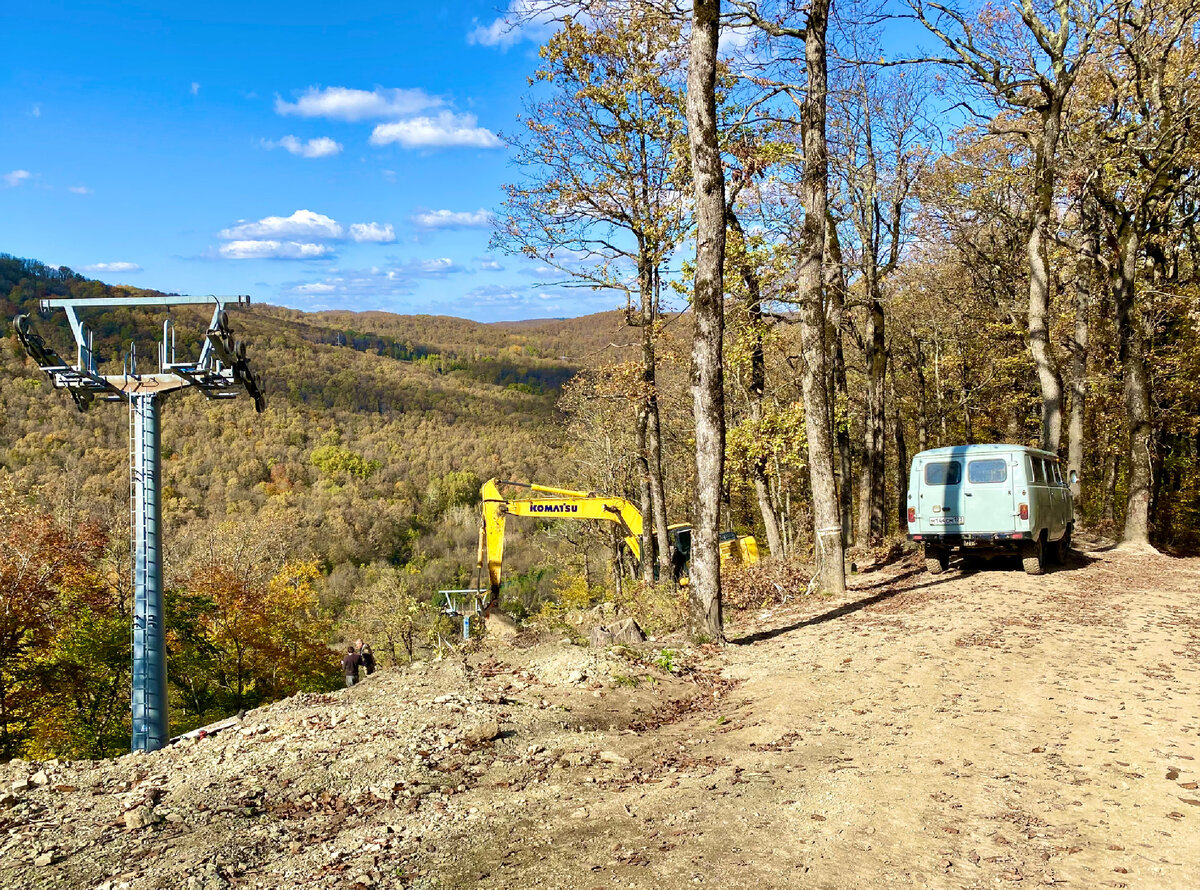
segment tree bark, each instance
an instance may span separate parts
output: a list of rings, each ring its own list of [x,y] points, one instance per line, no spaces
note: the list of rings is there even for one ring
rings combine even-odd
[[[1033,214],[1027,242],[1029,274],[1028,324],[1030,349],[1034,362],[1042,397],[1041,426],[1041,448],[1057,453],[1061,443],[1062,411],[1062,381],[1049,337],[1048,320],[1050,297],[1050,272],[1047,252],[1049,225],[1053,209],[1056,165],[1055,161],[1061,125],[1062,97],[1052,97],[1043,115],[1041,132],[1035,148],[1035,174],[1036,180]]]
[[[1113,290],[1119,340],[1119,358],[1123,372],[1123,388],[1128,434],[1128,470],[1126,512],[1121,544],[1135,546],[1149,546],[1149,523],[1151,496],[1153,485],[1152,429],[1150,399],[1150,387],[1146,369],[1145,340],[1135,301],[1137,264],[1140,241],[1135,220],[1126,214],[1121,221],[1117,236],[1118,258],[1113,269]]]
[[[645,243],[639,243],[640,324],[642,339],[642,403],[640,409],[645,415],[639,418],[640,451],[649,498],[643,500],[644,533],[643,538],[647,551],[643,558],[643,568],[648,568],[654,556],[650,549],[652,538],[656,543],[657,559],[660,579],[671,578],[672,557],[667,528],[666,509],[661,457],[661,431],[656,378],[656,342],[658,311],[657,286],[657,269],[652,259],[646,256]],[[649,580],[653,576],[646,571],[645,578]]]
[[[812,490],[814,537],[818,589],[838,596],[845,592],[844,555],[833,461],[833,441],[828,404],[827,349],[822,298],[825,237],[828,203],[828,162],[826,136],[827,80],[827,32],[830,0],[812,0],[805,32],[805,54],[808,79],[807,89],[800,113],[804,156],[800,195],[805,214],[800,234],[798,281],[803,358],[802,390],[805,406],[810,482]]]
[[[657,544],[659,575],[661,579],[667,580],[671,578],[672,566],[672,550],[669,539],[665,488],[663,476],[660,412],[656,393],[647,410],[647,445],[650,470],[651,495],[653,514],[653,524]]]
[[[763,343],[764,323],[760,281],[756,270],[748,263],[740,263],[740,272],[747,296],[746,305],[750,343],[750,370],[748,390],[751,416],[756,425],[761,422],[766,385],[765,353]],[[753,463],[750,470],[758,507],[763,521],[769,549],[772,555],[782,558],[785,554],[778,517],[772,500],[767,473],[767,459],[765,456]],[[727,207],[729,229],[745,244],[745,236],[737,214]]]
[[[843,329],[846,286],[844,265],[837,229],[831,217],[826,218],[826,242],[824,279],[829,310],[828,333],[832,343],[830,391],[833,395],[837,454],[837,484],[842,525],[842,543],[844,548],[852,544],[854,530],[853,515],[854,497],[852,463],[852,445],[847,421],[838,421],[836,407],[849,408],[849,395],[843,344]]]
[[[653,550],[654,543],[652,518],[653,512],[647,444],[648,414],[647,406],[643,403],[638,406],[636,418],[635,439],[635,460],[638,470],[639,508],[643,518],[643,526],[641,537],[640,574],[642,579],[648,581],[652,580]]]
[[[694,327],[691,374],[696,445],[696,499],[692,538],[689,593],[692,634],[723,642],[721,587],[719,556],[719,527],[725,442],[722,353],[723,323],[723,270],[726,220],[723,169],[718,141],[715,90],[721,0],[695,0],[693,7],[687,92],[688,133],[694,182],[696,233],[696,267],[693,292]]]
[[[1085,244],[1076,266],[1075,285],[1075,317],[1073,338],[1070,346],[1071,358],[1071,397],[1068,427],[1068,472],[1075,471],[1078,480],[1070,485],[1073,497],[1078,501],[1081,494],[1082,486],[1086,412],[1088,349],[1091,297],[1095,279],[1095,265],[1098,252],[1098,233],[1094,214],[1085,214],[1083,222],[1085,231]]]
[[[918,420],[918,450],[923,451],[927,449],[929,444],[928,432],[929,428],[927,385],[925,374],[925,358],[922,346],[922,341],[918,338],[915,343],[915,358],[917,381]]]
[[[893,371],[892,395],[893,415],[892,420],[896,451],[897,471],[897,507],[896,516],[898,529],[902,534],[907,528],[908,477],[909,465],[907,442],[900,410],[899,399],[896,398],[894,382],[894,368]]]
[[[864,345],[866,368],[866,388],[864,399],[863,477],[861,488],[860,521],[860,538],[871,547],[881,543],[884,533],[885,461],[885,394],[884,389],[886,369],[885,318],[877,270],[873,261],[868,257],[864,261],[865,269],[864,282],[868,292],[868,315]]]

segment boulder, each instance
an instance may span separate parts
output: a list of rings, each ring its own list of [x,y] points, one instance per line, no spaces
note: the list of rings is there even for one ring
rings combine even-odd
[[[465,733],[466,740],[476,743],[480,743],[492,740],[498,737],[501,733],[500,724],[495,720],[491,720],[469,729]]]

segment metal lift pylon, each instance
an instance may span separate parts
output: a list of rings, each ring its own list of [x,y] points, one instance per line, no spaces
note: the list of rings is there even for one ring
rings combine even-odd
[[[161,405],[168,393],[193,387],[213,399],[237,397],[237,388],[244,388],[251,396],[259,413],[266,408],[261,378],[250,371],[243,342],[233,340],[225,305],[249,305],[249,297],[206,297],[166,296],[149,297],[42,300],[42,310],[64,309],[77,343],[77,362],[69,365],[31,328],[29,315],[19,315],[14,322],[19,341],[57,388],[67,389],[82,412],[96,399],[128,402],[130,415],[130,497],[133,563],[134,610],[132,623],[131,750],[154,751],[168,744],[169,732],[161,522]],[[136,351],[131,348],[120,375],[101,375],[91,333],[79,318],[78,309],[128,307],[148,309],[185,305],[213,305],[215,310],[197,361],[176,361],[173,326],[170,319],[164,322],[157,373],[138,374]]]

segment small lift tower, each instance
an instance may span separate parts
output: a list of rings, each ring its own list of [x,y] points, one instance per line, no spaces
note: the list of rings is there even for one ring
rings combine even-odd
[[[154,751],[168,743],[166,643],[162,586],[160,412],[166,394],[187,388],[198,389],[211,399],[234,398],[241,387],[253,398],[258,413],[266,408],[261,379],[249,369],[244,342],[233,339],[225,306],[249,305],[249,297],[148,296],[142,297],[79,299],[48,299],[41,302],[43,312],[64,308],[78,347],[75,365],[67,364],[31,327],[29,315],[18,315],[14,324],[20,342],[57,388],[66,389],[83,412],[96,400],[128,402],[130,413],[130,485],[132,528],[134,604],[132,636],[131,747],[134,751]],[[180,361],[176,358],[174,325],[170,318],[164,321],[156,372],[140,373],[135,347],[131,345],[120,374],[101,375],[91,333],[79,318],[80,309],[151,308],[210,304],[214,310],[198,359]]]

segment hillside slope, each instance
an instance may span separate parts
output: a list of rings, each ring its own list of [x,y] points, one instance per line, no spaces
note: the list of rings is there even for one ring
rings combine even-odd
[[[1200,757],[1200,561],[1093,551],[1041,579],[1005,567],[933,577],[904,563],[856,577],[843,602],[813,598],[747,615],[730,627],[733,644],[722,650],[641,661],[548,640],[490,644],[466,657],[375,676],[353,690],[293,699],[247,714],[239,726],[213,737],[106,763],[13,763],[2,769],[0,886],[211,889],[233,886],[482,888],[521,887],[989,887],[1008,884],[1191,889],[1199,885]]]

